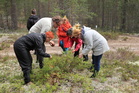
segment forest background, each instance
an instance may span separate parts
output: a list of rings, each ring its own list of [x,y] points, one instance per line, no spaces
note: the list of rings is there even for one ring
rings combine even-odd
[[[65,15],[67,16],[72,25],[79,22],[80,24],[88,26],[94,28],[96,28],[96,26],[104,31],[117,31],[131,33],[139,32],[138,30],[139,28],[139,0],[0,0],[0,21],[1,19],[0,25],[0,29],[9,30],[16,30],[20,28],[26,28],[26,24],[27,20],[31,13],[31,11],[34,7],[37,11],[37,14],[40,18],[45,17],[52,17],[56,15],[64,16]]]

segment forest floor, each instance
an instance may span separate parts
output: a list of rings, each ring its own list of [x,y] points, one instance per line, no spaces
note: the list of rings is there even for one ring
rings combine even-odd
[[[133,52],[137,55],[139,55],[139,38],[138,36],[128,35],[121,35],[123,36],[118,36],[120,37],[116,40],[108,40],[108,43],[110,47],[110,51],[115,51],[120,48],[128,48],[128,50]],[[62,50],[58,45],[58,40],[56,39],[54,39],[55,45],[55,47],[51,47],[50,45],[46,43],[46,52],[50,54],[62,54]],[[15,56],[13,49],[13,42],[15,41],[12,41],[12,43],[8,42],[10,43],[10,47],[8,48],[6,48],[2,50],[0,50],[0,58],[4,58],[3,57],[8,55],[9,56],[13,56],[11,57]],[[96,89],[96,90],[100,91],[98,90],[103,90],[104,87],[104,90],[106,86],[110,87],[111,88],[117,88],[114,86],[112,86],[108,84],[108,81],[103,84],[99,83],[97,82],[99,81],[94,81],[94,85]],[[0,43],[4,42],[8,40],[10,40],[12,39],[8,36],[2,36],[0,39]],[[116,83],[117,80],[116,79],[116,77],[114,78],[112,78],[108,80],[113,82],[114,79]],[[31,51],[32,54],[35,52]],[[91,52],[89,54],[91,57]],[[126,83],[127,85],[129,84],[127,83]],[[125,83],[124,81],[123,83]],[[130,81],[129,82],[130,84]]]
[[[120,37],[116,40],[108,40],[108,45],[109,43],[110,49],[111,51],[115,51],[119,48],[128,48],[130,52],[131,51],[135,53],[135,54],[139,55],[139,37],[137,36],[118,36]],[[51,47],[48,43],[44,44],[46,45],[46,52],[52,54],[62,54],[62,50],[58,45],[58,40],[56,39],[52,40],[55,42],[55,47]],[[0,55],[2,56],[3,55],[7,55],[7,53],[10,57],[10,55],[14,55],[13,46],[13,44],[11,44],[9,48],[3,49],[5,50],[0,51]],[[11,39],[7,37],[9,36],[4,36],[0,38],[0,43],[2,43],[4,41],[9,39],[9,40]],[[126,39],[126,40],[123,39],[127,38]]]

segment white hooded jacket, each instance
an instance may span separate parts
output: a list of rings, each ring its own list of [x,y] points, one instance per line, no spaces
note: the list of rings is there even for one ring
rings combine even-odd
[[[84,31],[83,37],[84,39],[84,46],[85,44],[83,51],[82,49],[82,54],[85,55],[87,55],[91,49],[93,51],[93,55],[97,56],[102,54],[110,49],[108,45],[107,40],[100,34],[95,30],[92,29],[88,27],[85,26],[83,27]]]

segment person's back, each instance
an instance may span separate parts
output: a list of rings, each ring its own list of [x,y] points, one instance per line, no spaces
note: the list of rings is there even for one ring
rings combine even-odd
[[[84,31],[84,35],[83,33],[84,41],[83,41],[85,45],[84,51],[83,49],[82,52],[84,54],[88,54],[88,53],[92,48],[93,50],[93,55],[97,56],[98,55],[102,54],[110,49],[109,48],[109,47],[106,39],[99,33],[97,31],[85,26],[83,27]]]
[[[34,9],[33,8],[31,16],[29,17],[27,22],[27,26],[28,32],[32,26],[39,20],[39,18],[36,14],[36,10]]]
[[[37,23],[33,25],[29,31],[29,33],[33,33],[31,32],[38,33],[43,33],[49,31],[50,31],[50,30],[52,27],[52,18],[47,17],[43,17],[45,18],[41,18],[38,22],[37,20]]]

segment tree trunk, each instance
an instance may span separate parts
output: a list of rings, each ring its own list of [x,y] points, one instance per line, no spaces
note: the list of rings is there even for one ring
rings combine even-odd
[[[102,28],[104,28],[104,4],[105,0],[102,0],[102,26],[101,24]]]
[[[17,20],[16,7],[16,0],[10,0],[11,4],[11,27],[14,31],[15,30],[18,28],[17,25]]]
[[[41,5],[39,0],[37,0],[38,6],[37,5],[38,11],[38,15],[41,19],[42,18],[41,7]]]
[[[0,25],[0,29],[3,28],[4,28],[4,26],[3,17],[1,13],[0,15],[0,21],[1,19]]]
[[[24,7],[23,6],[24,12],[24,17],[25,19],[28,15],[27,14],[27,8],[26,3],[25,1],[23,5]]]
[[[127,0],[124,0],[123,7],[122,7],[121,20],[122,21],[121,24],[121,29],[123,32],[126,28],[126,10],[127,4]]]
[[[50,0],[48,0],[47,3],[47,16],[50,16]]]

